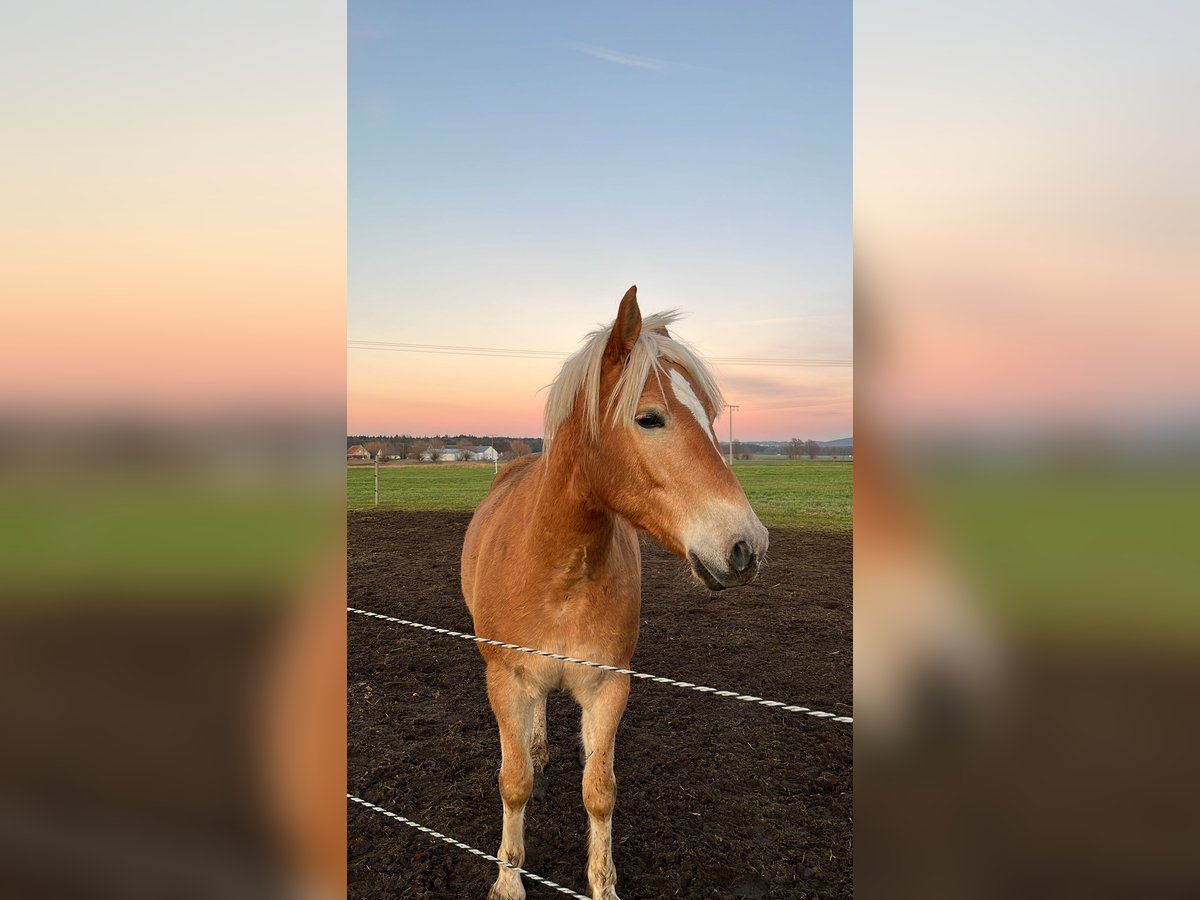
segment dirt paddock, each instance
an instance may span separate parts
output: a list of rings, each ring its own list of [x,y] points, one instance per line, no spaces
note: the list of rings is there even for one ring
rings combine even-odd
[[[618,798],[613,827],[619,893],[627,900],[662,898],[830,898],[852,896],[852,726],[636,680],[617,741]],[[693,583],[684,563],[644,539],[642,625],[633,669],[847,715],[851,714],[852,548],[850,535],[772,528],[769,566],[750,587],[712,595]],[[499,741],[484,689],[482,658],[472,643],[350,614],[348,624],[348,791],[491,854],[500,840]],[[352,606],[466,632],[473,629],[459,589],[459,554],[470,513],[377,511],[348,515],[349,601]],[[348,804],[348,891],[351,898],[482,898],[494,879],[496,866],[355,804]],[[529,805],[526,817],[527,869],[584,894],[587,833],[577,747],[579,710],[566,695],[551,695],[548,711],[551,752],[546,799]],[[529,898],[562,896],[527,880]]]

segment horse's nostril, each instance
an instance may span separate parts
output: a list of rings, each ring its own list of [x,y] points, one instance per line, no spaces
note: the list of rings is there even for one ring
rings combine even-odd
[[[729,560],[730,565],[733,570],[738,573],[744,573],[750,566],[753,561],[754,555],[747,543],[744,541],[739,541],[734,546],[730,555]]]

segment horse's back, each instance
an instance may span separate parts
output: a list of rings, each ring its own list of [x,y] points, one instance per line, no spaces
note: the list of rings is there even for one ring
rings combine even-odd
[[[520,481],[525,477],[541,457],[541,453],[525,455],[515,460],[499,472],[494,478],[489,491],[489,497],[494,494],[505,485],[515,480]]]
[[[505,508],[519,501],[523,493],[522,487],[534,470],[541,455],[527,455],[516,460],[504,468],[494,479],[488,493],[476,509],[465,534],[461,565],[461,582],[464,598],[469,609],[473,611],[474,587],[481,547],[504,522],[525,521],[523,517],[511,517]]]

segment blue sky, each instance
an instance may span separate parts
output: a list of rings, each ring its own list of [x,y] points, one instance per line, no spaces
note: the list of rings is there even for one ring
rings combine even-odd
[[[644,312],[679,306],[688,314],[678,331],[707,355],[839,359],[851,357],[851,5],[847,3],[406,3],[349,3],[349,337],[356,339],[570,351],[591,326],[611,319],[624,289],[637,282]],[[543,397],[535,391],[553,377],[557,364],[350,350],[350,430],[417,430],[433,412],[428,390],[415,398],[409,384],[415,377],[447,389],[445,430],[485,431],[451,382],[484,376],[536,422]],[[754,437],[840,437],[850,429],[850,369],[729,366],[718,374]],[[416,400],[422,411],[410,425],[405,418]]]

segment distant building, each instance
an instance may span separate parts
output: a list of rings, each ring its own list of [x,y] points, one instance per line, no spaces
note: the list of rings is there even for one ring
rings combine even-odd
[[[478,446],[469,448],[432,448],[425,451],[419,456],[422,461],[433,461],[435,452],[437,461],[445,462],[462,461],[497,461],[500,454],[491,446]]]
[[[348,460],[367,460],[371,459],[371,455],[365,447],[359,444],[356,444],[349,447],[347,451],[347,456]]]
[[[447,462],[462,461],[469,458],[470,451],[459,448],[431,448],[421,453],[420,458],[423,461],[433,461],[436,457],[436,461]]]

